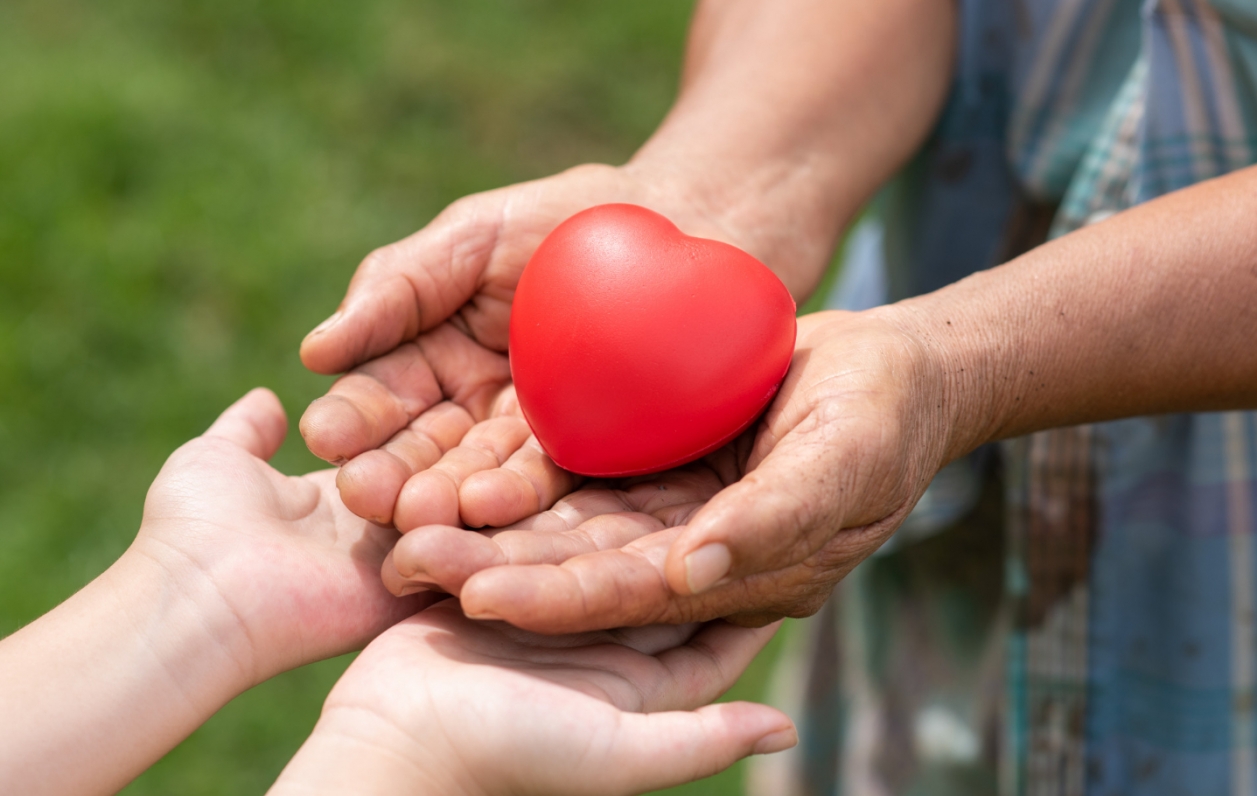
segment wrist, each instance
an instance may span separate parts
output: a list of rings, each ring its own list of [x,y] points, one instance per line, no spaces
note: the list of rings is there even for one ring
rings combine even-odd
[[[352,707],[325,707],[316,728],[284,770],[269,793],[273,796],[307,796],[311,794],[353,794],[357,796],[391,796],[404,793],[419,796],[485,796],[485,791],[474,786],[467,772],[452,771],[449,766],[460,759],[459,755],[434,748],[436,744],[422,742],[397,724],[385,720],[369,709]]]
[[[233,609],[205,572],[184,557],[175,557],[182,564],[174,564],[153,553],[138,541],[92,585],[110,591],[117,612],[127,620],[129,630],[148,653],[151,667],[196,708],[203,721],[225,703],[262,680],[247,635]]]
[[[274,614],[287,595],[272,591],[267,583],[258,579],[256,557],[272,554],[267,546],[219,545],[188,547],[197,540],[197,530],[184,520],[159,520],[147,522],[119,563],[141,572],[159,593],[165,610],[191,620],[189,631],[199,634],[181,641],[232,673],[233,686],[241,692],[307,661],[307,652],[264,620]]]
[[[112,793],[118,790],[181,741],[247,685],[236,662],[224,654],[203,612],[161,566],[130,551],[94,581],[49,613],[0,642],[0,714],[7,720],[0,723],[0,792]]]
[[[912,339],[927,363],[924,368],[933,387],[929,392],[939,427],[938,432],[942,445],[940,466],[958,458],[984,444],[1001,438],[1000,429],[1005,425],[1007,409],[1002,397],[1007,395],[1010,368],[1000,364],[1008,358],[1010,346],[1001,340],[998,329],[986,328],[975,320],[963,304],[950,301],[948,296],[936,292],[871,310]]]
[[[866,196],[842,188],[847,184],[832,157],[824,154],[772,153],[724,151],[709,136],[697,138],[686,130],[665,125],[622,168],[631,177],[700,216],[713,230],[686,231],[720,239],[742,248],[769,266],[782,280],[798,302],[806,298],[818,284],[830,262],[840,234],[857,213]]]

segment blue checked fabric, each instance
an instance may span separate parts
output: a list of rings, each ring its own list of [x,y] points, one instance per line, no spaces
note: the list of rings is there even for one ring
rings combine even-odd
[[[750,790],[764,794],[1005,794],[1009,796],[1257,794],[1257,489],[1257,415],[1233,412],[1134,419],[1036,434],[975,455],[944,470],[896,539],[843,582],[827,607],[792,635],[775,685],[777,701],[794,714],[803,733],[798,751],[757,763]],[[856,309],[925,292],[1007,259],[1044,238],[1060,236],[1157,196],[1253,163],[1257,125],[1257,0],[962,0],[957,84],[935,134],[912,164],[881,194],[870,217],[855,231],[833,305]]]

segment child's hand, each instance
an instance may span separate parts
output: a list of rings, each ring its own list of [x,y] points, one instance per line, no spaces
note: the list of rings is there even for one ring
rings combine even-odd
[[[219,628],[221,640],[252,685],[296,666],[357,649],[387,627],[420,609],[421,602],[396,599],[379,585],[379,565],[397,537],[396,532],[364,521],[347,510],[339,500],[332,470],[296,477],[283,475],[265,463],[284,440],[287,425],[283,408],[272,392],[258,388],[227,409],[202,437],[192,440],[172,454],[148,492],[141,530],[127,555],[141,555],[158,562],[176,584],[202,605],[209,624]]]
[[[732,703],[700,708],[728,689],[776,628],[749,630],[719,622],[706,626],[660,626],[568,637],[535,636],[501,623],[478,623],[465,618],[456,600],[436,605],[382,634],[358,657],[331,693],[314,733],[281,776],[272,793],[460,794],[632,794],[712,775],[747,754],[780,751],[798,740],[790,720],[775,709],[748,703]]]
[[[205,435],[184,445],[170,457],[150,490],[140,531],[133,545],[107,571],[48,614],[0,642],[0,793],[85,795],[115,793],[239,693],[284,669],[357,648],[387,627],[421,608],[427,598],[396,599],[379,582],[380,563],[397,534],[357,518],[340,505],[330,472],[300,478],[283,476],[265,463],[283,439],[287,420],[274,394],[256,389],[224,412]]]

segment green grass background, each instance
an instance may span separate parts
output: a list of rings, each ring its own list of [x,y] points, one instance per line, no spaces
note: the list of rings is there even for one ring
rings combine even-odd
[[[353,3],[226,0],[7,0],[0,4],[0,451],[0,636],[36,618],[100,572],[123,551],[137,528],[145,489],[167,454],[250,387],[261,384],[277,390],[294,419],[330,382],[301,368],[295,352],[303,334],[334,308],[356,263],[374,247],[409,234],[460,195],[547,174],[583,161],[622,162],[662,118],[674,94],[690,3],[671,0],[595,3],[578,0],[359,0]],[[315,722],[323,698],[348,657],[293,671],[240,697],[125,791],[130,796],[262,793]],[[288,473],[318,466],[294,433],[275,460]],[[751,699],[762,693],[772,650],[747,673],[732,695]],[[674,793],[738,793],[740,768]]]

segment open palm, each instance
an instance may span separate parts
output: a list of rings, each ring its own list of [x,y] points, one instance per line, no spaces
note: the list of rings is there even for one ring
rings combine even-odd
[[[703,707],[729,688],[776,628],[749,630],[719,622],[706,626],[667,626],[559,637],[533,635],[501,623],[468,621],[455,599],[431,607],[382,634],[354,662],[328,698],[315,733],[278,782],[275,792],[339,792],[330,778],[347,769],[333,761],[368,748],[385,762],[369,771],[358,765],[348,774],[355,792],[377,792],[368,783],[401,760],[417,793],[420,774],[432,792],[455,794],[636,794],[713,774],[749,753],[777,751],[793,744],[796,736],[788,718],[772,708],[743,702]]]
[[[362,520],[344,507],[335,488],[333,470],[297,477],[284,476],[265,462],[281,444],[286,431],[285,413],[273,393],[261,389],[251,392],[223,413],[207,432],[173,452],[149,491],[141,530],[131,549],[158,561],[172,576],[171,580],[209,609],[206,625],[222,629],[220,640],[253,683],[290,668],[361,647],[382,630],[423,607],[427,598],[397,599],[379,583],[379,566],[398,533]]]
[[[695,204],[657,181],[640,179],[631,169],[588,164],[545,179],[469,196],[454,203],[419,233],[373,252],[360,266],[337,313],[307,337],[302,346],[302,361],[316,373],[338,373],[354,367],[305,412],[300,429],[312,452],[331,463],[346,464],[339,477],[342,499],[358,515],[405,530],[433,522],[482,524],[482,517],[460,518],[458,492],[464,474],[502,465],[552,489],[523,507],[528,513],[542,510],[576,484],[527,441],[529,430],[515,407],[506,354],[511,301],[522,270],[541,240],[567,217],[591,206],[613,202],[636,203],[664,213],[687,233],[752,247]],[[465,437],[464,446],[434,472],[411,479],[434,465]]]
[[[874,314],[824,313],[801,319],[795,358],[782,389],[762,421],[731,445],[686,467],[629,481],[590,483],[557,501],[550,510],[524,519],[508,510],[536,485],[500,468],[482,470],[466,477],[460,497],[485,503],[463,514],[494,514],[516,525],[474,533],[446,525],[423,526],[404,535],[382,568],[385,582],[397,594],[433,587],[456,593],[474,616],[502,619],[530,630],[555,633],[661,622],[691,622],[726,616],[748,625],[815,612],[843,576],[884,542],[911,509],[935,473],[955,451],[941,420],[947,403],[939,388],[938,366],[916,338]]]

